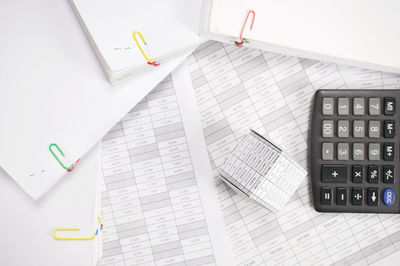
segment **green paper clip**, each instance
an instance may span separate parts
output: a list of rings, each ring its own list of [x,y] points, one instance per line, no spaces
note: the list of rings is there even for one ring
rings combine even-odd
[[[53,146],[56,147],[60,154],[64,157],[64,155],[63,151],[59,148],[57,144],[54,143],[49,145],[49,149],[52,154],[61,166],[65,169],[69,171],[74,167],[74,164],[72,164],[68,167],[63,164],[63,163],[54,152],[52,149]]]

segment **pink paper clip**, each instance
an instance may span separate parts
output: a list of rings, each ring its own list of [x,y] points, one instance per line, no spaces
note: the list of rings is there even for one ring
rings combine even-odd
[[[240,37],[240,42],[236,41],[235,40],[235,45],[240,48],[243,47],[243,43],[249,43],[249,41],[245,38],[243,38],[243,33],[247,23],[248,19],[250,15],[250,14],[254,14],[253,15],[252,21],[250,26],[250,30],[252,30],[255,18],[255,11],[251,10],[250,10],[247,15],[244,23],[241,30]]]

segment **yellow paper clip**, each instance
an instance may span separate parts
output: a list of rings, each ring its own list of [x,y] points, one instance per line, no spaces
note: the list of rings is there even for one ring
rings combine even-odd
[[[89,241],[94,239],[99,232],[99,228],[97,229],[96,230],[93,236],[89,238],[61,238],[56,236],[56,233],[60,231],[79,231],[79,229],[75,229],[76,228],[72,229],[56,229],[53,234],[54,239],[60,241]],[[100,216],[97,217],[99,224],[100,228],[100,232],[102,229],[103,225],[102,225]]]
[[[136,37],[136,34],[140,34],[139,35],[146,46],[147,44],[144,38],[140,32],[136,31],[133,34],[134,39],[141,52],[147,61],[148,64],[154,66],[158,66],[161,64],[159,63],[158,63],[152,59],[148,58],[143,49],[140,45]]]

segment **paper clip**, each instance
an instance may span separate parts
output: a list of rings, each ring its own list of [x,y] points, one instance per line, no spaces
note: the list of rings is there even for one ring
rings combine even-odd
[[[79,231],[79,229],[56,229],[53,234],[54,239],[60,241],[89,241],[94,239],[99,232],[99,230],[101,231],[103,227],[103,225],[101,222],[100,216],[98,216],[97,219],[99,223],[101,229],[97,228],[93,236],[89,238],[61,238],[56,236],[56,233],[60,231]]]
[[[251,23],[250,30],[252,30],[255,18],[255,11],[251,10],[250,10],[247,15],[244,23],[241,30],[240,37],[240,41],[242,42],[235,41],[235,45],[240,48],[243,47],[243,43],[249,43],[249,41],[245,38],[243,38],[243,33],[249,17],[251,13],[252,14],[253,14],[252,22]]]
[[[143,37],[141,33],[137,31],[136,30],[133,34],[133,36],[137,45],[145,58],[146,59],[148,64],[154,66],[158,66],[161,64],[159,63],[158,63],[152,59],[148,58],[144,51],[140,45],[136,37],[136,34],[139,34],[144,44],[147,45],[147,44]]]
[[[68,171],[72,171],[74,167],[80,160],[79,158],[74,164],[72,164],[68,167],[63,164],[63,163],[54,152],[52,149],[53,146],[56,147],[56,148],[63,157],[65,156],[63,152],[59,147],[57,144],[54,143],[49,145],[49,149],[52,154],[61,166]]]

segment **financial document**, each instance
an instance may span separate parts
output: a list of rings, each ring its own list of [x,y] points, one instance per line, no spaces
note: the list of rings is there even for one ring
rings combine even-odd
[[[200,119],[193,119],[197,114],[190,109],[195,103],[195,97],[191,99],[185,96],[185,90],[190,92],[191,82],[188,74],[186,83],[181,76],[172,74],[163,81],[125,116],[122,120],[113,127],[102,141],[102,211],[104,228],[102,232],[103,248],[103,258],[100,265],[231,265],[227,241],[224,235],[223,215],[216,206],[218,192],[212,176],[205,144],[201,129]]]
[[[202,122],[204,134],[215,176],[229,154],[243,135],[251,128],[273,140],[305,168],[307,164],[307,156],[309,121],[313,94],[318,89],[347,89],[360,88],[383,89],[400,89],[400,76],[370,70],[338,65],[247,48],[239,48],[235,46],[210,41],[200,46],[187,61]],[[275,214],[254,203],[242,195],[236,194],[221,181],[218,185],[219,195],[219,207],[223,211],[226,231],[229,235],[231,252],[236,265],[364,265],[378,261],[400,249],[400,215],[378,214],[317,213],[312,206],[309,177],[307,177],[290,201],[280,212]]]

